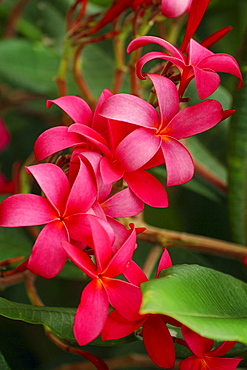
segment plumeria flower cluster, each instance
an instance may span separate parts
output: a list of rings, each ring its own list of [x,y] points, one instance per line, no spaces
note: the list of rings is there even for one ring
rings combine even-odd
[[[147,77],[153,85],[156,101],[152,104],[139,97],[128,94],[113,94],[107,89],[102,92],[94,112],[84,100],[76,96],[64,96],[47,102],[48,108],[55,104],[71,118],[72,122],[70,126],[61,125],[47,130],[38,137],[34,147],[34,152],[38,162],[45,161],[25,168],[27,173],[33,176],[41,190],[39,194],[14,194],[0,204],[0,225],[6,227],[43,226],[35,243],[27,265],[30,271],[45,278],[53,278],[62,270],[68,258],[91,280],[81,294],[81,300],[75,316],[74,335],[80,346],[89,343],[101,334],[104,340],[123,338],[141,327],[141,334],[149,356],[160,367],[173,368],[175,361],[174,339],[169,332],[168,325],[181,327],[185,345],[193,352],[192,356],[181,362],[181,370],[187,369],[188,362],[196,369],[218,369],[218,363],[234,370],[241,359],[218,359],[235,344],[225,344],[211,352],[213,342],[199,336],[172,318],[161,315],[140,315],[142,296],[140,285],[148,279],[132,258],[137,247],[136,235],[144,231],[131,224],[128,229],[116,219],[138,215],[143,210],[144,204],[160,208],[168,207],[168,196],[165,188],[148,170],[161,165],[166,168],[167,187],[183,184],[190,180],[194,173],[193,159],[187,148],[180,140],[200,133],[210,129],[232,114],[233,110],[224,111],[219,101],[209,99],[188,107],[182,107],[180,103],[183,94],[190,81],[194,78],[200,99],[205,99],[218,87],[220,82],[217,72],[228,72],[239,78],[241,85],[242,77],[236,60],[226,54],[214,54],[191,38],[188,44],[186,54],[166,41],[156,37],[147,36],[134,39],[128,47],[128,53],[151,43],[158,43],[170,53],[151,52],[141,57],[137,64],[137,75],[142,79]],[[142,74],[142,68],[145,63],[155,58],[164,59],[176,67],[180,75],[175,84],[171,78],[153,73]],[[190,9],[191,2],[176,0],[170,15],[177,16]],[[164,250],[157,270],[156,279],[162,270],[172,265],[168,252]],[[69,153],[65,162],[59,153],[65,150]],[[168,1],[162,1],[162,12],[167,8]],[[141,2],[135,1],[128,5],[139,6]]]

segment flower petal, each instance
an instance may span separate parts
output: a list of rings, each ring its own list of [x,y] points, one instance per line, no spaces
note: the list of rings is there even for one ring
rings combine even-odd
[[[125,138],[118,146],[115,154],[116,158],[124,167],[125,171],[129,172],[134,171],[138,169],[148,162],[157,152],[161,144],[161,139],[155,136],[155,129],[151,130],[146,128],[140,128],[135,130],[127,136]]]
[[[184,339],[192,352],[198,357],[202,357],[205,353],[210,351],[212,349],[214,342],[212,339],[205,338],[196,333],[184,325],[182,325],[182,334],[184,338]]]
[[[142,201],[128,188],[125,189],[117,193],[106,200],[102,203],[101,202],[101,206],[106,214],[109,216],[117,218],[122,217],[129,217],[134,216],[138,214],[143,211],[144,207],[144,205]]]
[[[32,194],[16,194],[4,199],[0,206],[0,226],[9,227],[30,226],[47,224],[59,216],[50,204],[48,200],[40,196]]]
[[[123,167],[122,164],[115,160],[108,159],[107,157],[102,157],[101,161],[100,162],[100,173],[102,177],[103,183],[107,185],[111,184],[116,181],[117,181],[123,177],[124,173],[125,172]]]
[[[165,125],[171,120],[178,111],[179,107],[179,99],[178,92],[173,82],[167,78],[160,75],[147,73],[147,75],[151,80],[154,85],[156,93],[158,100],[161,119],[161,123]]]
[[[27,167],[26,168],[27,172],[32,174],[41,188],[44,193],[49,201],[57,210],[59,214],[63,213],[68,196],[70,192],[70,187],[69,182],[65,174],[60,167],[54,164],[50,163],[43,163]]]
[[[91,217],[88,219],[92,232],[93,248],[95,252],[96,261],[97,265],[97,271],[103,274],[106,267],[112,255],[112,245],[115,237],[113,231],[107,222],[100,219],[96,217]]]
[[[40,233],[35,243],[30,257],[28,263],[28,269],[35,274],[39,275],[45,278],[52,278],[56,276],[62,269],[65,263],[67,258],[67,254],[63,248],[61,244],[62,241],[68,241],[68,233],[64,224],[60,221],[54,221],[45,226]]]
[[[103,136],[96,131],[89,127],[84,125],[78,124],[75,123],[69,127],[68,131],[72,133],[72,132],[81,135],[86,138],[91,142],[98,148],[107,156],[111,156],[111,152],[108,148],[108,146],[107,142]]]
[[[244,358],[240,357],[230,358],[224,358],[206,357],[205,355],[204,359],[209,369],[216,370],[236,370],[238,365]]]
[[[126,122],[140,126],[149,128],[153,128],[155,123],[159,123],[159,117],[157,112],[153,106],[147,102],[138,97],[128,94],[116,94],[109,98],[105,103],[101,111],[101,115],[109,119]]]
[[[197,67],[193,67],[195,78],[195,83],[200,99],[204,99],[208,97],[210,95],[219,87],[220,83],[220,79],[219,75],[215,72],[210,70],[205,70]]]
[[[132,333],[142,325],[143,320],[131,321],[127,320],[120,315],[116,310],[113,310],[108,316],[107,320],[102,332],[102,339],[103,341],[107,340],[111,340],[123,338],[131,334]],[[145,316],[144,319],[145,321]]]
[[[140,286],[140,284],[146,281],[148,281],[148,279],[142,269],[133,261],[131,261],[128,266],[125,270],[123,274],[126,279],[132,284],[137,285],[135,286]]]
[[[108,278],[104,277],[102,280],[108,296],[109,301],[113,308],[115,308],[120,314],[122,316],[126,319],[132,321],[140,320],[142,315],[139,314],[139,311],[142,299],[142,294],[139,288],[127,282],[121,280]]]
[[[163,368],[173,368],[175,363],[175,350],[173,340],[166,325],[162,319],[159,315],[149,315],[149,316],[143,325],[143,339],[145,347],[149,356],[155,364]]]
[[[168,207],[168,197],[165,189],[161,183],[153,176],[149,173],[141,169],[133,172],[125,172],[124,178],[127,183],[132,191],[145,203],[153,207],[162,208]]]
[[[107,318],[109,306],[107,295],[103,286],[100,279],[93,279],[84,289],[82,293],[80,304],[76,312],[74,324],[74,334],[77,341],[81,346],[85,345],[95,339],[101,332],[105,324]]]
[[[92,173],[92,168],[90,172],[90,163],[88,166],[80,159],[79,170],[77,176],[74,182],[69,195],[67,204],[66,209],[66,215],[70,215],[76,213],[84,213],[89,210],[89,209],[95,202],[97,193],[96,182],[95,178]]]
[[[194,171],[194,166],[192,158],[190,154],[184,145],[177,140],[171,137],[165,136],[161,146],[165,160],[166,167],[167,171],[167,186],[171,186],[183,184],[189,181],[193,177]]]
[[[88,254],[76,247],[70,243],[63,241],[62,246],[66,252],[71,261],[77,266],[86,274],[90,277],[93,278],[97,278],[97,276],[95,273],[95,265],[92,260],[89,256]]]
[[[156,278],[158,278],[159,274],[162,270],[172,266],[172,262],[169,254],[166,248],[163,248],[163,252],[161,257],[159,263],[156,274]]]
[[[167,50],[175,57],[179,59],[184,60],[184,57],[180,50],[168,42],[161,38],[153,36],[143,36],[135,39],[131,41],[127,48],[127,53],[129,53],[135,50],[151,43],[155,43],[159,45]]]
[[[179,70],[183,70],[184,66],[184,61],[180,59],[169,55],[163,52],[159,52],[155,51],[157,52],[150,52],[145,54],[137,61],[136,66],[136,71],[137,77],[143,80],[147,79],[145,77],[146,73],[142,73],[142,70],[145,64],[154,59],[160,59],[168,61],[175,65]]]
[[[62,126],[57,126],[59,127],[54,127],[45,131],[39,136],[34,145],[34,153],[37,160],[40,161],[47,157],[64,149],[78,145],[84,144],[85,140],[84,138],[77,134],[68,132],[68,127]]]
[[[241,72],[238,64],[236,60],[230,55],[221,53],[217,53],[217,54],[212,55],[204,59],[198,64],[198,68],[205,68],[210,69],[216,72],[222,72],[229,73],[239,78],[240,82],[239,83],[239,88],[243,85],[243,80]]]
[[[186,138],[197,134],[205,131],[213,127],[217,124],[222,120],[222,106],[218,101],[214,100],[207,100],[195,105],[187,107],[183,109],[173,118],[162,132],[166,135],[173,137],[177,139]]]
[[[190,6],[191,0],[173,0],[172,2],[169,0],[162,0],[161,4],[161,11],[164,16],[168,18],[174,18],[179,16],[188,11],[188,10]]]
[[[127,267],[131,260],[136,246],[136,232],[134,228],[133,228],[128,238],[120,247],[110,260],[108,265],[105,270],[104,273],[107,277],[115,277],[123,273]]]
[[[76,96],[62,96],[62,97],[52,100],[48,100],[47,103],[47,108],[50,108],[52,104],[56,104],[59,107],[72,118],[73,121],[77,123],[81,123],[85,125],[89,125],[91,124],[92,116],[92,112],[90,108],[86,102],[82,99]]]
[[[2,119],[0,117],[0,151],[1,151],[7,146],[10,141],[10,135]]]

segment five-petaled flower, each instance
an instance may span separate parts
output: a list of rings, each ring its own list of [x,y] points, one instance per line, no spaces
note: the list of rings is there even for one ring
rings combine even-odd
[[[66,261],[67,256],[61,245],[62,240],[69,241],[70,239],[81,240],[81,234],[87,233],[86,214],[96,199],[96,190],[95,180],[90,172],[83,162],[81,162],[78,174],[72,186],[71,187],[68,179],[63,171],[56,165],[49,163],[40,164],[27,167],[28,173],[32,174],[41,188],[46,197],[32,194],[18,194],[10,196],[3,201],[0,206],[0,226],[11,227],[42,225],[47,224],[40,233],[34,245],[28,264],[28,268],[34,273],[42,276],[46,278],[51,278],[57,275],[63,267]]]
[[[74,333],[77,340],[80,345],[84,345],[92,341],[101,333],[106,321],[110,304],[127,319],[134,320],[138,317],[138,306],[141,300],[141,293],[139,287],[123,280],[115,279],[118,275],[122,274],[128,266],[131,261],[134,250],[136,247],[136,232],[134,228],[128,232],[125,239],[115,252],[113,246],[114,234],[107,229],[107,223],[93,216],[88,220],[91,227],[92,238],[91,245],[95,255],[95,264],[87,253],[67,242],[63,242],[62,244],[70,259],[83,271],[89,276],[92,280],[82,292],[81,300],[75,316]]]
[[[187,56],[184,56],[182,52],[170,43],[158,37],[150,36],[144,36],[132,40],[127,49],[128,54],[133,51],[148,44],[155,43],[161,46],[171,54],[160,52],[151,52],[147,53],[138,60],[136,67],[138,77],[142,79],[146,79],[142,73],[143,66],[149,61],[157,58],[169,61],[177,67],[181,74],[181,79],[179,87],[179,95],[182,96],[189,82],[195,77],[195,83],[200,99],[205,99],[215,91],[220,86],[220,78],[216,72],[222,72],[229,73],[239,78],[239,89],[242,85],[242,75],[237,62],[231,55],[220,53],[215,54],[191,38],[187,48]]]

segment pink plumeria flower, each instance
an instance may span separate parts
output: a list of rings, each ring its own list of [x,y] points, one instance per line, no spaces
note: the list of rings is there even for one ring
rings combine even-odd
[[[57,275],[63,267],[66,261],[67,256],[61,245],[62,240],[68,241],[71,239],[80,240],[82,234],[88,230],[86,219],[88,215],[86,214],[96,199],[96,189],[95,180],[88,169],[83,162],[81,162],[80,169],[72,187],[70,185],[65,173],[56,165],[49,163],[35,165],[27,167],[28,173],[32,174],[47,198],[38,195],[30,194],[17,194],[9,197],[2,202],[0,206],[0,226],[9,227],[14,227],[40,225],[47,224],[40,233],[34,245],[28,264],[28,268],[34,273],[42,276],[46,278],[51,278]],[[83,242],[85,237],[83,234]]]
[[[184,56],[180,50],[168,42],[158,37],[150,36],[145,36],[134,39],[128,46],[127,51],[129,53],[139,48],[151,43],[155,43],[166,49],[171,55],[161,52],[150,52],[142,56],[138,61],[136,66],[137,74],[140,79],[145,79],[142,70],[143,66],[149,61],[157,58],[169,61],[177,67],[181,74],[181,79],[179,87],[179,95],[182,96],[189,82],[195,77],[195,83],[200,99],[205,99],[215,91],[220,86],[220,78],[217,72],[222,72],[229,73],[239,78],[240,81],[238,87],[239,89],[242,85],[242,75],[236,60],[230,55],[221,53],[215,54],[191,38],[187,48],[187,56]]]
[[[182,333],[186,343],[187,347],[192,351],[193,355],[184,360],[182,360],[179,366],[179,370],[186,370],[190,369],[197,370],[216,370],[220,369],[225,370],[236,370],[237,366],[243,359],[242,357],[228,358],[220,358],[224,355],[234,346],[236,342],[224,342],[218,347],[213,350],[214,341],[210,339],[201,336],[183,325],[182,328]]]
[[[173,325],[181,325],[174,320],[163,315],[153,314],[138,315],[135,320],[130,320],[125,318],[118,312],[114,309],[109,315],[101,335],[103,340],[111,340],[123,338],[131,334],[141,326],[143,327],[142,332],[144,345],[149,356],[155,364],[163,368],[173,368],[175,360],[175,352],[173,340],[166,325],[167,321]],[[140,268],[135,262],[131,261],[129,267],[124,271],[124,275],[128,281],[138,286],[143,282],[148,280],[146,276]],[[169,254],[165,248],[158,266],[156,277],[158,277],[160,271],[172,265],[172,264]],[[141,302],[139,302],[138,310],[139,310]]]
[[[168,79],[162,76],[154,74],[147,74],[153,83],[155,88],[159,106],[159,115],[154,107],[145,101],[138,97],[126,94],[118,94],[111,97],[106,101],[102,108],[101,114],[105,117],[111,120],[128,122],[139,127],[126,137],[118,146],[118,156],[127,171],[134,171],[142,166],[155,156],[158,151],[162,152],[167,171],[167,186],[179,185],[188,182],[192,177],[194,173],[194,168],[193,161],[190,154],[184,145],[177,140],[184,138],[206,131],[218,123],[223,119],[222,108],[221,104],[214,100],[208,100],[194,106],[187,107],[179,111],[179,98],[175,85]]]
[[[82,292],[81,300],[75,316],[74,327],[74,334],[76,339],[80,345],[84,345],[92,341],[101,333],[106,321],[110,305],[120,312],[122,316],[133,321],[137,316],[138,305],[141,299],[141,293],[139,287],[127,282],[114,278],[124,272],[131,260],[136,246],[136,233],[133,227],[122,245],[120,245],[115,253],[113,253],[113,245],[112,240],[109,236],[108,226],[106,222],[97,218],[92,216],[89,221],[91,227],[92,237],[91,247],[93,248],[96,262],[94,263],[87,253],[67,242],[63,242],[62,244],[70,259],[86,274],[92,279],[91,281]]]

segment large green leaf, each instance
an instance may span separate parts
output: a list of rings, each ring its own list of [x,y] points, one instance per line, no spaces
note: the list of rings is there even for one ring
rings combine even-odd
[[[0,297],[0,315],[10,319],[16,320],[20,320],[28,323],[35,324],[42,324],[48,327],[58,336],[69,341],[76,342],[75,338],[73,334],[73,326],[75,311],[75,309],[71,308],[63,308],[40,306],[36,306],[14,302],[8,300]],[[99,346],[112,346],[121,345],[133,342],[139,339],[133,334],[125,338],[117,340],[103,341],[99,338],[97,338],[89,344]]]
[[[221,341],[238,341],[247,344],[247,284],[233,277],[208,268],[195,265],[177,265],[162,271],[161,278],[150,281],[142,284],[141,288],[144,294],[141,311],[143,314],[152,313],[159,313],[171,316],[201,335],[210,338]]]
[[[28,258],[31,252],[32,244],[31,240],[22,228],[6,228],[0,227],[0,261],[6,260],[10,258],[21,256]]]

